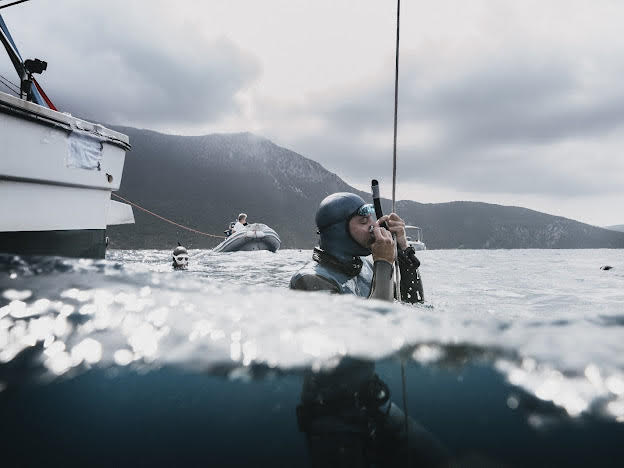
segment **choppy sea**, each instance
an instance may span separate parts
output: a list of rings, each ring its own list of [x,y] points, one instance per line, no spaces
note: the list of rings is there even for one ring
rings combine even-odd
[[[298,430],[297,413],[305,375],[328,372],[349,358],[374,363],[376,375],[388,385],[391,400],[447,448],[452,466],[621,466],[624,462],[624,250],[460,250],[419,252],[427,303],[415,306],[373,301],[353,297],[289,291],[289,277],[311,257],[311,251],[213,253],[208,250],[191,250],[188,271],[172,271],[170,250],[112,251],[101,261],[54,258],[0,256],[0,466],[147,466],[312,467],[305,433]]]

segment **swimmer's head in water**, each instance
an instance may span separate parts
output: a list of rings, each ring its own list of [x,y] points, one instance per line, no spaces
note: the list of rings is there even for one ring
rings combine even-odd
[[[173,260],[173,267],[176,269],[184,269],[188,268],[189,256],[186,248],[182,246],[177,246],[174,250],[172,254]]]

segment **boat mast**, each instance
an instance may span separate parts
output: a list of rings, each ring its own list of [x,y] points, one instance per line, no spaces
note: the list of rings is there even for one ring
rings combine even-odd
[[[1,14],[0,15],[0,38],[6,50],[8,55],[16,70],[21,83],[28,78],[28,74],[26,70],[23,62],[15,44],[12,39],[10,34]],[[0,5],[0,9],[7,8],[27,1],[29,0],[17,0],[11,3],[3,5]]]
[[[41,60],[36,58],[23,61],[7,27],[1,15],[0,16],[0,38],[13,64],[20,79],[20,98],[40,104],[56,110],[54,106],[36,83],[32,75],[35,74],[40,74],[47,69],[47,62]]]
[[[3,44],[11,61],[13,64],[19,77],[21,82],[27,78],[26,71],[24,65],[15,45],[10,35],[7,27],[1,15],[0,16],[0,40]]]

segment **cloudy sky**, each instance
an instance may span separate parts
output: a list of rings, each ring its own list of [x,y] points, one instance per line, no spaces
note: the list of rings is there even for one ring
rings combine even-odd
[[[380,179],[383,196],[391,196],[396,0],[130,0],[33,0],[1,11],[24,58],[37,56],[50,63],[40,82],[61,110],[107,122],[182,134],[251,131],[317,161],[352,185],[367,191],[371,177]],[[433,2],[403,0],[401,14],[397,198],[428,202],[471,200],[525,207],[602,226],[624,223],[624,35],[620,33],[624,14],[624,2],[617,0],[473,0],[437,0]],[[15,80],[9,60],[1,57],[0,74]]]

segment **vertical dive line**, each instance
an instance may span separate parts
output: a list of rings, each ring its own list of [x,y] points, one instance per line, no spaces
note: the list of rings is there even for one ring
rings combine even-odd
[[[398,97],[399,52],[400,26],[400,0],[397,0],[397,17],[396,38],[395,61],[395,78],[394,101],[394,123],[393,146],[393,174],[392,197],[392,213],[396,212],[395,206],[396,202],[396,157],[397,135],[397,119]],[[401,373],[404,416],[404,423],[406,446],[406,466],[410,466],[409,426],[408,421],[408,414],[406,384],[405,363],[403,357],[401,359]],[[400,290],[400,284],[398,262],[398,257],[395,263],[395,275],[396,287],[398,291],[398,300],[401,301]]]
[[[398,85],[399,63],[399,54],[400,20],[400,0],[397,0],[397,16],[396,39],[395,68],[395,78],[394,101],[394,127],[393,150],[393,175],[392,198],[392,212],[395,212],[396,190],[396,157],[397,135],[397,119],[398,97]]]
[[[411,466],[410,461],[409,433],[409,421],[407,401],[406,381],[405,360],[405,356],[401,355],[401,369],[402,391],[403,400],[404,418],[404,423],[405,437],[407,448],[407,464],[408,468]]]

